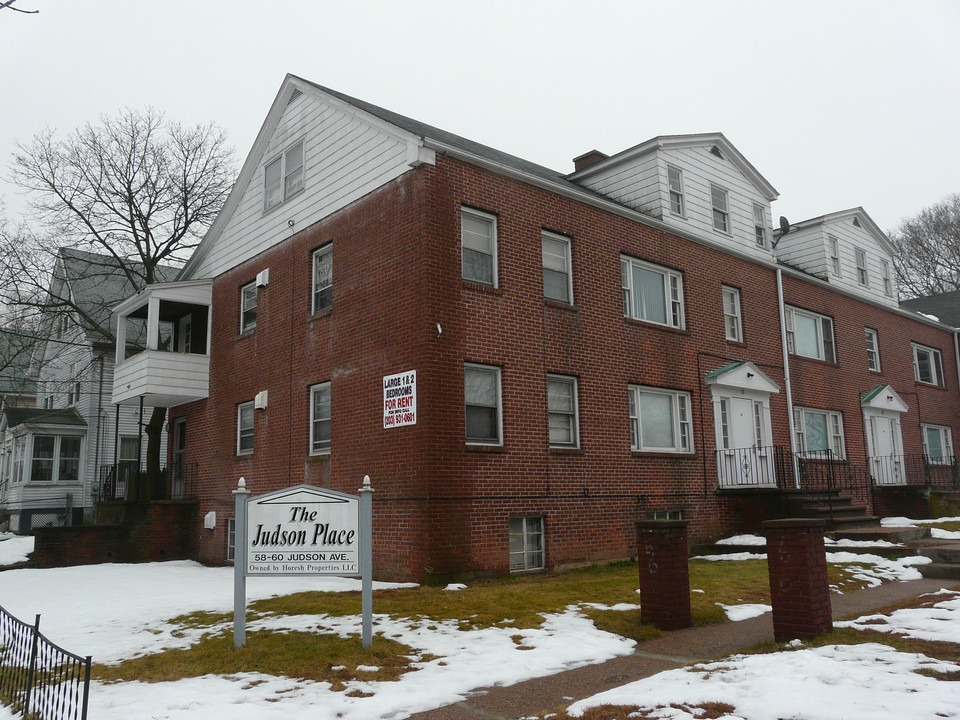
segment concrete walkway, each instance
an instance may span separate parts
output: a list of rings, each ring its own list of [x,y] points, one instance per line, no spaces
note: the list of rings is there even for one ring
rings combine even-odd
[[[704,626],[664,633],[660,638],[639,644],[631,655],[503,687],[477,688],[466,701],[411,716],[416,720],[514,720],[526,716],[538,716],[599,692],[690,663],[715,660],[763,642],[773,641],[772,613],[743,621]],[[954,580],[925,579],[891,583],[842,595],[831,595],[834,620],[847,619],[872,612],[944,588],[960,589]]]

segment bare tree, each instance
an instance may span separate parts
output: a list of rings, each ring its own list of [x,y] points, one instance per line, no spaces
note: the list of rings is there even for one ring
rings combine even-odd
[[[30,220],[0,234],[0,300],[10,309],[41,311],[46,319],[66,314],[103,338],[105,343],[115,342],[115,331],[108,308],[123,298],[116,293],[132,294],[146,285],[171,279],[171,268],[182,265],[223,206],[233,183],[235,162],[223,130],[212,124],[189,127],[166,121],[162,113],[150,108],[140,111],[128,109],[86,125],[60,140],[51,129],[38,134],[27,144],[17,144],[12,163],[11,181],[28,191]],[[89,293],[81,304],[56,270],[62,268],[65,251],[90,253],[82,259],[87,281],[100,282],[102,307],[90,306]],[[160,474],[160,441],[167,408],[154,408],[145,430],[148,438],[147,485]]]
[[[901,289],[909,298],[942,293],[960,289],[960,194],[954,194],[923,210],[915,216],[904,220],[896,231],[889,233],[895,248],[894,263]]]
[[[17,0],[2,0],[0,3],[0,10],[7,9],[13,10],[13,11],[25,14],[36,14],[40,11],[36,10],[26,10],[19,8],[14,7],[14,5]]]

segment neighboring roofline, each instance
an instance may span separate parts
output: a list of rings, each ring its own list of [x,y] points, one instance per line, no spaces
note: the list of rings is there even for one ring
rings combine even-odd
[[[721,132],[658,136],[601,160],[580,171],[566,175],[567,179],[576,182],[611,167],[661,149],[668,150],[717,145],[728,158],[763,193],[767,200],[772,201],[779,197],[779,193],[772,185]]]
[[[855,216],[861,220],[868,230],[882,246],[884,250],[893,255],[896,251],[889,239],[869,215],[861,205],[857,207],[826,214],[818,217],[806,219],[795,223],[790,223],[791,230],[796,229],[804,229],[844,219]],[[778,238],[783,236],[778,233]]]

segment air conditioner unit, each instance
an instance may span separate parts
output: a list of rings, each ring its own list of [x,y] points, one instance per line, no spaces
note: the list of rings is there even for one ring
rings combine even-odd
[[[269,281],[269,268],[266,268],[257,274],[256,279],[256,287],[262,287],[267,286]]]
[[[215,529],[216,525],[216,511],[209,511],[204,517],[204,529]]]
[[[254,399],[254,405],[255,409],[263,410],[267,409],[268,401],[268,391],[264,390],[257,393]]]

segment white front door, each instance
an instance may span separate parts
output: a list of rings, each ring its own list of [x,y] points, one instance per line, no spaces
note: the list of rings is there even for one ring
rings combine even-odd
[[[722,487],[767,486],[776,484],[771,448],[767,447],[770,435],[769,418],[765,404],[761,401],[746,397],[728,396],[719,398],[718,449],[718,470]]]
[[[892,485],[903,484],[905,480],[902,452],[902,444],[899,417],[884,415],[873,415],[869,417],[870,457],[870,465],[872,474],[878,484]]]

